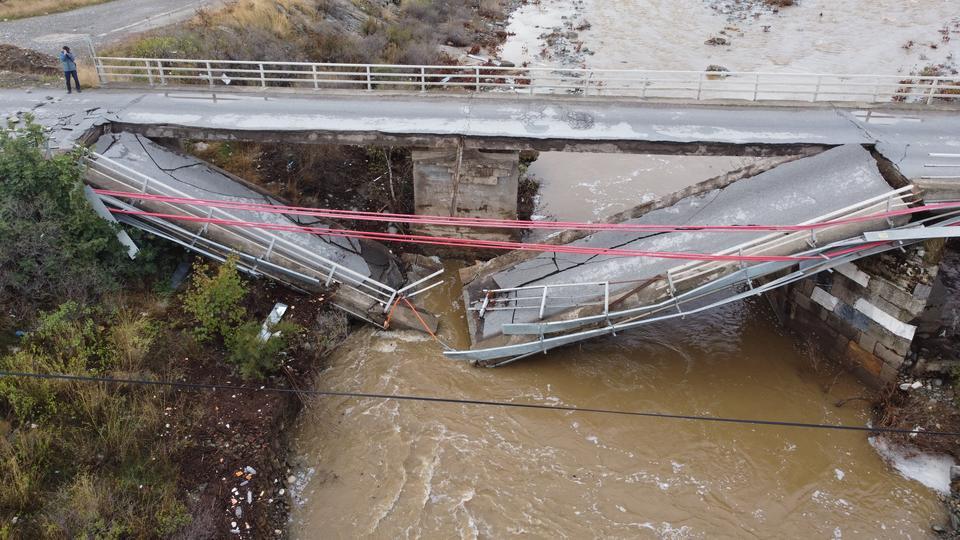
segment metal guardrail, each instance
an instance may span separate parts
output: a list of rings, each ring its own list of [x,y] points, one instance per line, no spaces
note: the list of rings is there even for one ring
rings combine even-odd
[[[783,100],[816,102],[827,101],[934,103],[938,101],[960,101],[960,76],[742,72],[640,70],[616,69],[578,69],[534,67],[466,66],[281,62],[156,58],[106,57],[96,56],[94,60],[100,82],[105,85],[116,82],[144,83],[154,86],[197,85],[212,87],[249,86],[264,88],[347,89],[371,91],[398,90],[423,92],[439,90],[480,93],[501,92],[524,94],[556,94],[586,96],[625,96],[645,98],[676,98],[701,100],[724,99],[755,101]]]
[[[629,295],[640,282],[673,298],[685,290],[691,289],[704,279],[724,275],[747,266],[742,263],[723,261],[690,261],[671,268],[663,275],[645,279],[615,282],[568,283],[485,290],[483,298],[472,301],[467,310],[478,312],[480,318],[490,311],[540,311],[537,320],[543,321],[545,314],[556,315],[559,310],[597,305],[604,306],[601,314],[570,320],[536,323],[537,333],[569,330],[571,326],[584,325],[642,312],[643,307],[611,313],[611,301],[617,302],[623,294]],[[711,254],[716,255],[747,255],[752,256],[775,255],[802,250],[822,243],[817,238],[829,238],[832,231],[845,225],[841,224],[808,231],[772,232]],[[799,223],[807,225],[874,214],[904,208],[914,202],[912,186],[906,186]],[[559,296],[550,291],[573,288],[574,292]],[[505,326],[504,333],[513,334]]]
[[[321,256],[272,232],[232,227],[228,225],[204,225],[200,231],[192,231],[157,218],[125,218],[125,222],[146,229],[143,225],[149,226],[152,232],[165,230],[164,238],[176,241],[203,255],[222,260],[223,254],[236,253],[251,273],[261,272],[278,277],[281,273],[288,280],[313,285],[337,283],[350,288],[380,305],[386,313],[399,295],[410,298],[437,286],[439,282],[423,287],[425,282],[438,276],[439,272],[397,289]],[[159,180],[132,169],[105,156],[92,152],[86,160],[89,172],[103,176],[123,186],[135,197],[138,192],[185,197],[190,196]],[[174,212],[201,217],[219,217],[236,220],[228,211],[198,206],[185,205],[172,208]],[[233,245],[227,246],[208,237],[211,229],[218,229]],[[118,205],[117,201],[107,199],[111,204]]]
[[[538,330],[531,324],[512,325],[518,331],[511,334],[525,334],[524,326],[539,334],[539,339],[525,342],[483,349],[447,351],[443,354],[450,358],[466,360],[489,367],[501,366],[538,353],[545,353],[554,348],[605,335],[616,335],[620,332],[656,322],[685,317],[770,291],[848,262],[919,242],[926,238],[956,236],[953,228],[960,224],[960,212],[951,212],[940,217],[934,216],[886,231],[896,231],[900,237],[891,242],[834,258],[826,258],[808,265],[801,265],[799,269],[755,287],[750,283],[756,278],[775,274],[791,267],[791,262],[764,263],[744,268],[736,273],[704,284],[673,299],[616,314],[620,316],[627,314],[634,315],[615,321],[608,321],[606,325],[547,338],[542,327]],[[802,253],[816,255],[830,249],[864,244],[868,241],[862,237],[837,242],[812,249]],[[748,286],[746,291],[734,293],[704,304],[703,300],[726,291],[734,290],[744,285]],[[685,310],[680,307],[697,301],[694,308]],[[566,329],[577,329],[581,324],[574,324]],[[583,318],[567,322],[580,323]]]

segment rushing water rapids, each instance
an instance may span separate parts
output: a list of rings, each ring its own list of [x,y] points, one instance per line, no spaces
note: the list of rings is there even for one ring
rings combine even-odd
[[[860,433],[709,424],[580,413],[518,410],[459,405],[322,398],[303,414],[293,450],[299,474],[293,528],[296,537],[501,537],[511,535],[587,537],[601,536],[696,537],[923,537],[931,519],[942,511],[932,491],[891,471]],[[817,375],[808,359],[768,318],[766,306],[760,301],[564,350],[499,369],[481,369],[443,359],[435,342],[416,333],[386,333],[364,328],[333,356],[315,384],[323,389],[428,395],[636,410],[859,424],[869,420],[861,400],[836,408],[834,402],[861,394],[862,386],[849,375]],[[441,310],[447,323],[440,338],[455,346],[467,344],[453,303],[459,289],[452,281],[430,298],[429,307]]]
[[[317,400],[301,415],[291,458],[297,465],[291,530],[296,538],[409,537],[591,537],[712,538],[723,537],[830,538],[923,538],[944,513],[934,491],[899,475],[878,456],[863,433],[717,424],[593,414],[338,398]],[[779,329],[763,299],[573,347],[490,371],[444,359],[441,347],[422,334],[362,329],[332,355],[314,384],[319,389],[423,395],[603,408],[863,425],[870,421],[864,400],[854,400],[839,408],[834,403],[865,392],[857,379],[821,365]],[[579,60],[550,53],[541,59],[541,34],[575,16],[591,22],[582,33],[586,48],[597,53],[581,60],[591,66],[698,70],[713,62],[735,69],[789,69],[794,71],[899,72],[922,64],[921,54],[940,62],[960,43],[960,35],[938,49],[901,49],[902,41],[930,42],[940,39],[939,29],[959,16],[955,1],[808,0],[779,14],[724,15],[721,2],[697,0],[547,0],[522,6],[512,20],[505,59],[569,65]],[[744,158],[701,158],[544,154],[530,170],[544,182],[540,212],[564,219],[595,219],[748,163]],[[443,288],[432,291],[425,303],[442,316],[441,339],[457,347],[467,346],[458,282],[452,269]],[[700,43],[730,25],[740,27],[730,48],[711,48]]]

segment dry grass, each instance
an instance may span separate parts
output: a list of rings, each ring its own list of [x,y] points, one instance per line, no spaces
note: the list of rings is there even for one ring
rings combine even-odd
[[[100,82],[95,67],[88,65],[78,65],[77,73],[81,84],[81,88],[96,88],[100,86]]]
[[[67,11],[83,7],[107,2],[112,0],[0,0],[0,20],[7,19],[17,19]]]
[[[293,33],[294,27],[292,20],[301,19],[309,12],[310,6],[306,0],[242,0],[216,13],[213,17],[216,24],[226,23],[237,28],[263,28],[282,38],[288,37]]]

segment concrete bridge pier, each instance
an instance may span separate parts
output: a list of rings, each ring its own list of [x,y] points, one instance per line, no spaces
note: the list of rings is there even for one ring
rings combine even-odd
[[[519,181],[519,151],[489,151],[467,148],[460,144],[454,148],[428,149],[413,150],[412,157],[414,172],[414,194],[415,210],[418,215],[429,215],[505,219],[517,219],[517,201]],[[515,239],[519,231],[510,229],[454,228],[424,225],[416,229],[416,233],[434,236],[452,236],[474,239],[506,241]]]

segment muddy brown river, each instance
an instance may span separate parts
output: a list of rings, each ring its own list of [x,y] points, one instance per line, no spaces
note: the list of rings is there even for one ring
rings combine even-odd
[[[809,538],[924,538],[943,510],[934,492],[897,474],[878,456],[863,433],[713,424],[583,413],[337,398],[317,400],[300,418],[292,458],[297,464],[291,531],[296,538],[495,538],[508,536],[693,538],[744,537]],[[836,408],[835,401],[863,394],[863,387],[851,376],[813,367],[816,363],[789,337],[781,333],[762,299],[678,322],[589,343],[496,369],[480,369],[445,359],[431,338],[414,332],[382,332],[366,327],[335,353],[315,384],[318,389],[410,394],[617,409],[865,425],[870,418],[861,400]],[[468,344],[460,311],[453,306],[459,287],[451,273],[445,287],[425,302],[445,317],[440,337],[454,347]]]
[[[863,433],[720,424],[581,413],[339,398],[316,400],[300,417],[291,458],[296,465],[290,530],[296,538],[496,538],[521,536],[559,538],[925,538],[945,514],[934,490],[901,475],[882,459]],[[763,298],[705,314],[579,345],[496,369],[480,369],[443,358],[441,347],[423,334],[362,329],[332,355],[314,387],[328,390],[408,394],[641,411],[867,425],[870,415],[863,400],[836,407],[836,401],[865,394],[862,385],[851,376],[837,372],[780,330]],[[725,6],[757,3],[717,0],[544,0],[523,4],[511,21],[503,58],[541,65],[697,69],[716,62],[734,69],[897,73],[944,59],[960,45],[960,37],[933,50],[940,28],[958,23],[955,0],[803,0],[798,7],[776,14],[754,8],[723,14]],[[564,219],[593,220],[748,163],[742,158],[677,158],[547,153],[530,170],[544,182],[537,214]],[[455,272],[448,273],[446,285],[424,300],[428,307],[442,315],[441,339],[458,348],[468,344]],[[595,55],[572,58],[545,47],[539,36],[554,27],[581,26],[584,19],[592,24],[581,36]],[[720,48],[700,44],[725,28],[734,45]]]

